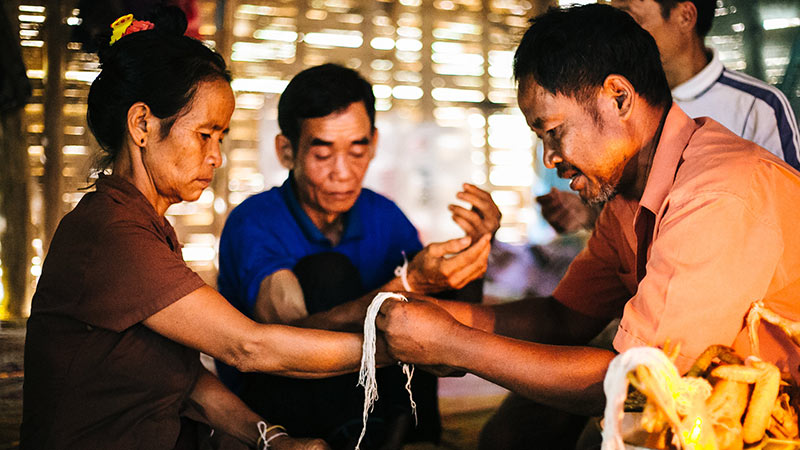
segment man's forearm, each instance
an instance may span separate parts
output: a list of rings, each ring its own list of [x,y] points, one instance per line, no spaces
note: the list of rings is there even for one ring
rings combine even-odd
[[[494,305],[490,306],[494,319],[494,332],[500,335],[528,341],[550,344],[569,345],[585,345],[603,329],[608,323],[609,319],[590,317],[569,309],[552,297],[536,297],[503,304]]]
[[[326,311],[321,312],[293,321],[291,325],[307,328],[311,328],[341,331],[359,332],[363,330],[366,311],[374,298],[379,292],[394,292],[403,291],[402,282],[397,277],[379,288],[372,291],[354,300],[336,306]]]
[[[450,337],[448,351],[444,352],[446,364],[475,374],[538,402],[571,412],[590,415],[601,414],[605,401],[602,384],[608,365],[615,355],[610,351],[587,347],[555,346],[522,341],[464,327],[459,335]]]

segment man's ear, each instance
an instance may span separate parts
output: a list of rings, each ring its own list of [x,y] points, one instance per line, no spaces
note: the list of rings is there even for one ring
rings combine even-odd
[[[127,116],[127,126],[128,134],[136,146],[145,147],[149,136],[153,132],[154,118],[151,112],[148,105],[142,102],[136,102],[129,108]]]
[[[285,136],[281,134],[278,134],[275,139],[275,150],[279,161],[284,168],[291,170],[294,168],[294,151],[290,140]]]
[[[693,2],[689,1],[679,1],[675,6],[670,13],[670,16],[672,24],[680,26],[685,32],[695,33],[695,29],[697,21],[697,9]]]
[[[377,128],[373,128],[372,136],[370,142],[370,160],[375,157],[377,147],[379,134]]]
[[[605,79],[602,90],[602,95],[613,102],[613,106],[618,112],[619,117],[627,119],[631,112],[635,98],[635,91],[631,83],[624,77],[620,75],[612,74]]]

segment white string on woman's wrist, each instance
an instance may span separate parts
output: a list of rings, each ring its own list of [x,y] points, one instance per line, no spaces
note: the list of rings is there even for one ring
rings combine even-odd
[[[283,426],[277,425],[273,425],[268,427],[264,421],[260,421],[256,424],[260,435],[257,442],[257,446],[258,450],[269,450],[270,446],[269,445],[271,441],[278,437],[283,436],[288,436]],[[273,430],[279,430],[278,432],[267,438],[267,433]]]
[[[408,261],[404,251],[402,251],[402,254],[404,262],[402,266],[396,267],[394,272],[395,276],[401,277],[402,284],[406,292],[412,292],[412,289],[408,281]]]

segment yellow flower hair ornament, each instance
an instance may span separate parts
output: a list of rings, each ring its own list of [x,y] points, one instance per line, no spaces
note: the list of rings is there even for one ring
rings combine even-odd
[[[154,24],[152,22],[146,21],[135,20],[133,14],[127,14],[114,21],[110,26],[113,29],[109,45],[113,45],[118,40],[127,35],[140,31],[150,30],[154,28]]]

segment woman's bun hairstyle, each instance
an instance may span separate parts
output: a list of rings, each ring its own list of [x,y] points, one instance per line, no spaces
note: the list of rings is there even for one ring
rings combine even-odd
[[[102,171],[110,167],[123,145],[127,131],[127,112],[135,102],[145,102],[156,117],[162,119],[162,138],[166,137],[175,121],[190,104],[198,84],[204,81],[219,80],[232,81],[224,59],[200,41],[183,35],[188,27],[185,15],[179,8],[172,6],[155,8],[150,14],[133,19],[148,21],[153,24],[152,29],[132,32],[110,44],[111,29],[100,37],[98,56],[101,64],[101,72],[92,84],[88,98],[87,121],[92,132],[105,154],[98,159],[97,169]]]

